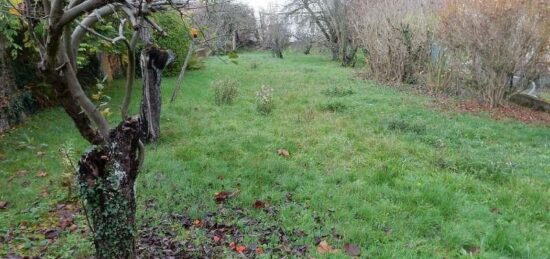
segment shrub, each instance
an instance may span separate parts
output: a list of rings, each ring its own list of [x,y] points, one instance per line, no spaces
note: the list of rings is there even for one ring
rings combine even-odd
[[[442,42],[452,57],[451,64],[459,83],[493,107],[500,105],[506,98],[519,92],[523,91],[528,82],[538,76],[540,72],[544,52],[548,50],[550,35],[550,29],[548,9],[544,1],[495,0],[491,1],[481,0],[448,0],[439,14],[441,22],[438,33]],[[514,75],[518,76],[523,82],[516,84],[510,84],[511,79]]]
[[[273,94],[273,88],[269,87],[268,87],[264,85],[256,93],[256,99],[257,109],[261,114],[266,115],[270,114],[272,111],[274,107]]]
[[[448,64],[448,59],[443,51],[438,51],[432,54],[431,62],[428,62],[427,67],[427,72],[424,79],[425,80],[424,85],[427,91],[431,93],[436,93],[450,90],[451,83],[452,77],[452,73],[451,69]]]
[[[217,80],[213,82],[213,86],[215,98],[215,103],[218,105],[229,105],[233,103],[238,95],[238,82],[233,79],[226,79],[222,80]]]
[[[392,0],[394,1],[378,0],[367,1],[361,0],[354,0],[351,22],[355,37],[359,43],[363,46],[368,70],[370,75],[380,81],[404,83],[416,83],[424,70],[429,59],[433,22],[431,18],[432,3],[428,1]]]
[[[354,94],[355,92],[350,88],[345,88],[337,86],[333,86],[324,90],[322,93],[328,96],[335,97],[342,97]]]
[[[162,72],[166,76],[177,76],[180,72],[185,60],[190,42],[189,31],[187,25],[182,20],[179,13],[174,11],[170,12],[166,12],[158,13],[153,16],[156,22],[163,28],[170,32],[168,35],[164,36],[157,34],[154,40],[160,47],[172,50],[176,56],[173,63]],[[202,61],[199,59],[192,59],[188,67],[195,68],[201,68]]]

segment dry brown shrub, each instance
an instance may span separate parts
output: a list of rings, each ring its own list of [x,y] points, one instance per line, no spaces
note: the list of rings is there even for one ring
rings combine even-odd
[[[529,81],[535,79],[541,72],[544,53],[548,51],[550,35],[549,12],[550,6],[546,0],[447,0],[439,13],[439,23],[438,37],[448,53],[452,58],[450,64],[460,86],[464,87],[492,107],[499,106],[508,97],[524,90]],[[513,75],[520,76],[522,81],[511,86],[510,82]]]
[[[433,12],[435,4],[428,0],[371,0],[367,1],[361,0],[353,0],[353,9],[351,23],[356,39],[365,49],[367,66],[371,75],[378,80],[388,82],[416,83],[427,68],[432,40],[435,17]]]

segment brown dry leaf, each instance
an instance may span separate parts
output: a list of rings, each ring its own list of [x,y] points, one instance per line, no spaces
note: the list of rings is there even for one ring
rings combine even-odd
[[[216,236],[213,236],[214,243],[215,242],[219,242],[221,239],[221,237],[215,235]]]
[[[69,229],[72,233],[73,232],[77,230],[78,228],[78,226],[74,224],[70,226]]]
[[[198,220],[193,221],[193,226],[198,227],[202,227],[203,224],[201,220],[197,219]]]
[[[7,208],[9,204],[7,201],[0,201],[0,209],[7,209]]]
[[[218,203],[222,203],[226,201],[228,199],[236,195],[239,192],[233,192],[221,191],[223,192],[218,192],[214,194],[215,201]]]
[[[46,198],[50,195],[49,194],[48,190],[43,190],[40,194],[42,197]]]
[[[40,170],[37,174],[37,176],[42,178],[47,176],[48,175],[47,172],[46,172],[42,170]]]
[[[479,246],[469,246],[465,247],[465,249],[469,255],[475,256],[475,255],[479,254],[480,250],[481,251]]]
[[[27,175],[28,171],[24,170],[20,170],[16,172],[16,176],[19,177],[23,177]]]
[[[244,253],[246,250],[247,249],[246,246],[241,245],[237,245],[235,248],[235,251],[239,253]]]
[[[253,203],[253,207],[257,209],[261,209],[266,207],[266,203],[265,202],[260,200],[256,200],[254,204]]]
[[[338,251],[337,249],[333,249],[327,242],[323,240],[323,241],[320,242],[317,248],[317,250],[320,254],[331,253],[337,253]]]
[[[263,248],[261,247],[257,247],[255,251],[257,255],[258,254],[263,254],[264,252]]]
[[[349,243],[344,245],[344,249],[347,255],[352,256],[360,256],[361,252],[361,250],[359,246],[352,244]]]
[[[44,235],[46,239],[56,239],[59,235],[60,234],[59,230],[54,229],[50,229],[50,230],[45,231]]]
[[[277,150],[277,153],[278,155],[286,158],[290,156],[290,154],[288,150],[281,148]]]

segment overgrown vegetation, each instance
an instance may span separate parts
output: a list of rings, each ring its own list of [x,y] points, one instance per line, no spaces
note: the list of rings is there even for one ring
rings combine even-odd
[[[274,107],[273,92],[273,88],[263,85],[256,93],[256,101],[257,109],[261,114],[265,115],[269,115],[272,111]]]
[[[140,255],[153,254],[163,258],[177,246],[189,254],[200,256],[207,250],[212,257],[238,257],[237,248],[247,255],[282,257],[324,256],[317,249],[321,239],[337,250],[333,256],[344,258],[346,243],[360,246],[361,257],[386,258],[437,257],[543,258],[550,253],[548,214],[550,184],[546,172],[550,171],[549,130],[543,126],[530,126],[514,121],[495,121],[483,116],[438,111],[428,107],[428,98],[354,79],[352,72],[325,58],[317,56],[288,56],[283,62],[271,58],[270,53],[241,54],[241,65],[227,65],[215,58],[207,59],[208,69],[188,73],[180,100],[165,108],[162,117],[162,134],[157,145],[148,147],[143,171],[136,183],[137,201],[138,250]],[[25,125],[0,138],[0,200],[8,203],[0,212],[0,258],[10,254],[47,256],[64,258],[89,257],[93,255],[91,236],[77,205],[65,203],[66,188],[59,184],[64,172],[57,150],[71,140],[76,155],[82,153],[87,145],[60,108],[54,108],[38,114]],[[232,75],[239,84],[240,97],[232,105],[219,109],[213,101],[211,89],[204,87],[214,80],[225,80],[225,75]],[[254,96],[260,84],[270,85],[277,94],[277,109],[269,116],[257,116]],[[335,85],[353,90],[356,94],[335,98],[319,94],[322,90]],[[322,112],[318,107],[338,99],[351,107],[343,112]],[[106,93],[118,104],[122,98],[121,87],[113,87]],[[168,78],[162,98],[168,98],[177,80]],[[61,226],[62,215],[75,215],[70,224]],[[263,65],[253,72],[248,65],[253,60]],[[138,103],[134,102],[131,111],[138,111]]]
[[[449,0],[446,6],[440,13],[441,22],[438,33],[440,39],[451,56],[450,64],[461,86],[466,88],[480,97],[493,107],[500,105],[507,97],[525,90],[531,81],[537,79],[546,68],[543,59],[550,49],[550,10],[544,1],[528,1],[500,0],[494,1],[472,0],[463,1]],[[511,77],[519,77],[518,83]]]
[[[239,82],[234,79],[222,79],[220,80],[216,80],[212,83],[212,87],[214,94],[214,100],[217,105],[229,105],[234,102],[238,95],[238,88]]]
[[[177,76],[180,72],[185,60],[191,40],[189,29],[185,22],[178,12],[174,11],[169,12],[165,12],[159,13],[153,16],[156,22],[163,28],[169,28],[170,30],[166,35],[156,34],[155,39],[156,43],[163,48],[169,49],[173,51],[175,55],[175,58],[172,64],[164,70],[164,76]],[[190,68],[198,66],[200,69],[200,62],[196,57],[190,61]]]

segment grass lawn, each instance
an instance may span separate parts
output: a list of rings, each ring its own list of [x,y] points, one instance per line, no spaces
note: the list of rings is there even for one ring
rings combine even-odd
[[[447,258],[474,256],[484,258],[548,258],[550,254],[550,133],[549,127],[528,125],[513,121],[493,121],[487,117],[440,111],[430,107],[430,98],[388,88],[354,78],[354,72],[320,56],[287,55],[284,60],[275,59],[266,53],[242,54],[238,64],[225,64],[216,58],[207,59],[206,69],[190,72],[176,104],[167,103],[176,79],[166,79],[163,84],[164,103],[159,144],[148,146],[144,168],[137,180],[138,222],[142,234],[149,231],[161,236],[170,234],[173,239],[201,244],[211,242],[209,234],[199,227],[202,221],[211,220],[237,228],[244,235],[238,244],[261,247],[265,257],[298,254],[287,250],[306,250],[306,254],[315,257],[345,258],[344,245],[350,243],[361,247],[361,257],[388,258],[434,257]],[[64,175],[58,149],[63,146],[72,146],[78,155],[88,147],[60,108],[43,111],[0,139],[0,201],[9,201],[8,208],[0,210],[0,258],[10,253],[70,258],[91,256],[93,246],[85,234],[85,220],[81,214],[74,220],[79,229],[72,232],[65,230],[49,241],[44,238],[47,229],[57,228],[56,207],[66,196],[66,189],[59,183]],[[215,106],[211,82],[222,78],[233,78],[240,82],[238,98],[233,105]],[[263,116],[256,111],[255,93],[263,84],[274,88],[275,109],[271,115]],[[122,83],[118,81],[109,91],[114,111],[121,100]],[[223,204],[216,204],[214,194],[222,191],[239,192]],[[322,239],[339,252],[320,255],[316,245]],[[259,240],[267,234],[257,234],[273,227],[286,234],[274,234],[266,243]],[[224,253],[224,257],[238,257],[230,247],[221,247],[216,253]],[[181,218],[194,220],[192,227],[182,227]],[[288,150],[291,155],[286,158],[277,154],[279,147]],[[137,110],[139,89],[132,107]],[[111,119],[116,122],[119,114],[112,114]],[[335,91],[336,87],[350,91]]]

